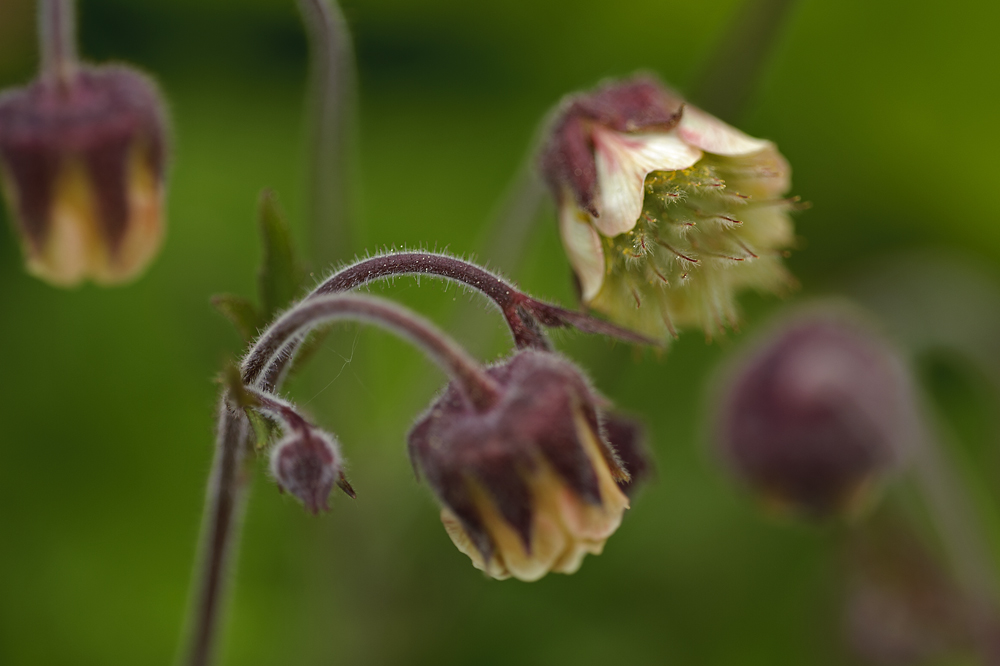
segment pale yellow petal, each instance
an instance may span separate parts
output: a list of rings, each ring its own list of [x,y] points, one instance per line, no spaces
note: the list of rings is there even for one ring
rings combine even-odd
[[[600,237],[592,225],[590,215],[572,203],[564,203],[559,212],[559,223],[560,234],[569,260],[580,282],[583,301],[588,302],[597,295],[603,283],[605,271],[604,253]]]

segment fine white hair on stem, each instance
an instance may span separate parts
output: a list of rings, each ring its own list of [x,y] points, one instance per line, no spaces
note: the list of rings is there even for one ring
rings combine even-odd
[[[493,402],[499,389],[479,364],[456,342],[427,320],[407,309],[381,298],[349,294],[315,295],[305,299],[278,318],[265,332],[244,358],[241,367],[244,383],[259,387],[263,375],[272,364],[274,359],[282,354],[289,342],[304,336],[313,328],[327,322],[341,320],[361,321],[379,326],[409,341],[423,351],[464,388],[467,396],[474,405],[484,408]]]

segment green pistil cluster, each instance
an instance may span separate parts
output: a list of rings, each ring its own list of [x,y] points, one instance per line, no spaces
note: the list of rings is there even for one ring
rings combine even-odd
[[[793,238],[788,212],[794,205],[794,200],[769,197],[769,182],[780,175],[762,166],[726,158],[708,156],[686,170],[653,172],[646,177],[643,210],[633,230],[612,238],[603,237],[606,267],[605,284],[590,305],[619,322],[651,335],[675,335],[679,328],[693,324],[702,326],[709,336],[737,323],[735,293],[746,286],[771,293],[786,288],[792,280],[779,261]]]

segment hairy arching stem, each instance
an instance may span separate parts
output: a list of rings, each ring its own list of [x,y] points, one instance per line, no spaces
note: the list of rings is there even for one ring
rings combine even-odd
[[[499,276],[473,263],[451,256],[429,252],[397,252],[364,259],[342,269],[317,286],[305,299],[348,291],[372,282],[405,275],[427,275],[451,281],[479,291],[497,306],[503,315],[518,348],[552,349],[542,327],[572,327],[587,333],[601,334],[638,344],[656,344],[648,338],[583,313],[544,303],[527,295]],[[281,377],[302,341],[301,336],[284,342],[284,349],[250,378],[245,376],[246,380],[269,390],[279,383]],[[260,364],[254,359],[260,347],[273,347],[275,343],[265,332],[246,357],[252,367]]]
[[[67,87],[75,73],[78,59],[76,29],[75,0],[39,0],[38,24],[41,58],[41,71],[44,77]]]
[[[344,294],[309,296],[283,315],[266,331],[244,360],[241,369],[244,383],[253,386],[275,357],[283,354],[289,340],[301,339],[313,328],[329,321],[342,320],[361,321],[379,326],[396,334],[420,348],[463,388],[470,401],[479,409],[485,409],[494,403],[498,395],[499,388],[480,365],[456,342],[427,320],[404,308],[381,298]]]

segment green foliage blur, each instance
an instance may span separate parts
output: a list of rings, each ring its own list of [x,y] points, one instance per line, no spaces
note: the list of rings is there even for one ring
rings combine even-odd
[[[165,664],[174,659],[186,608],[212,448],[216,373],[243,347],[239,334],[208,302],[217,292],[254,295],[261,250],[255,211],[260,190],[274,188],[307,255],[305,94],[308,46],[292,0],[81,0],[81,51],[90,61],[128,60],[157,76],[170,103],[174,131],[166,245],[148,273],[130,287],[60,291],[24,274],[17,238],[4,217],[0,257],[0,664]],[[707,346],[699,332],[689,332],[662,357],[576,334],[557,334],[556,345],[582,363],[602,392],[648,423],[659,475],[638,497],[602,556],[588,558],[579,573],[528,584],[487,580],[449,543],[430,492],[415,480],[403,445],[408,426],[443,383],[443,376],[410,347],[378,331],[347,326],[329,338],[288,392],[342,442],[357,500],[334,496],[332,513],[314,519],[270,482],[260,461],[251,497],[223,646],[226,664],[432,664],[829,665],[854,663],[842,640],[839,530],[773,520],[733,483],[704,439],[705,385],[716,363],[783,302],[749,296],[744,331]],[[997,121],[1000,5],[986,0],[943,3],[926,0],[800,0],[775,46],[740,128],[775,141],[793,166],[794,191],[814,206],[796,218],[802,241],[789,263],[804,287],[795,298],[837,292],[896,253],[920,247],[995,271],[1000,267],[1000,220],[996,211],[1000,131]],[[528,149],[540,118],[562,95],[608,77],[649,69],[682,90],[691,90],[739,4],[736,0],[714,2],[557,0],[345,0],[343,8],[355,38],[359,83],[356,250],[422,246],[481,255],[490,217]],[[959,436],[954,451],[996,546],[1000,539],[1000,452],[994,395],[976,367],[947,359],[927,363],[922,373]],[[445,325],[486,360],[506,352],[510,342],[496,313],[455,288],[404,279],[372,290],[392,295]],[[513,277],[532,294],[569,306],[575,298],[550,211],[546,211]],[[34,5],[29,0],[0,0],[0,88],[22,83],[35,75]]]

